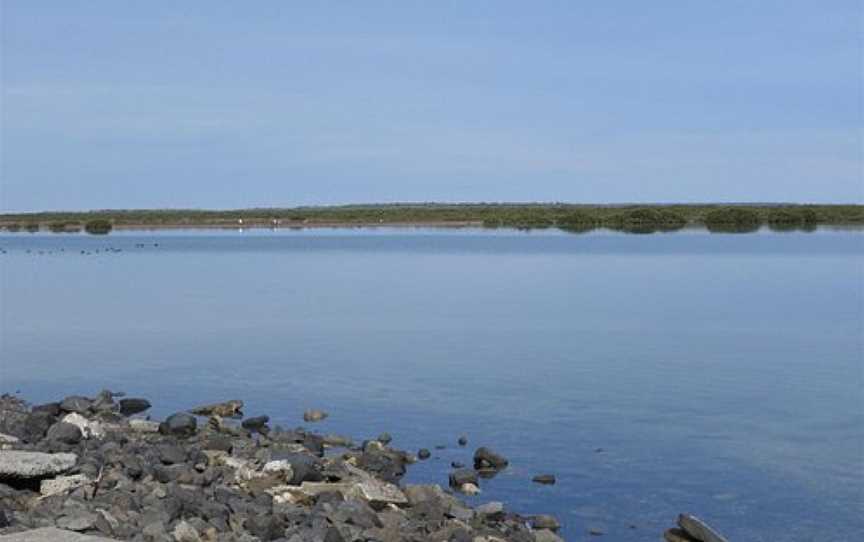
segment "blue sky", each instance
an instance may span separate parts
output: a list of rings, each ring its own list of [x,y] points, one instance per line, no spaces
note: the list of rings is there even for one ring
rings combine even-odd
[[[568,1],[218,2],[151,2],[2,0],[2,169],[0,210],[160,207],[238,207],[392,201],[552,201],[597,202],[798,201],[827,202],[863,201],[861,1]]]

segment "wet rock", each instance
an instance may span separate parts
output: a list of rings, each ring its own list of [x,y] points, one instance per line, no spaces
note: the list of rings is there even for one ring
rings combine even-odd
[[[465,446],[468,444],[468,440],[467,437],[463,435],[458,438],[458,442],[459,446]]]
[[[455,469],[461,469],[465,467],[465,464],[461,462],[457,461],[453,461],[452,463],[451,461],[451,467]]]
[[[431,457],[431,453],[428,449],[424,448],[423,448],[418,451],[418,458],[422,460],[425,460]]]
[[[385,445],[387,445],[392,441],[392,437],[388,432],[384,432],[379,435],[376,440],[381,443]]]
[[[68,396],[61,401],[59,407],[62,412],[73,412],[81,414],[86,414],[90,413],[93,402],[91,399],[81,396]]]
[[[606,533],[601,529],[597,528],[589,528],[588,533],[589,535],[594,536],[602,536]]]
[[[190,410],[191,413],[202,416],[218,416],[228,418],[242,416],[242,409],[244,405],[243,401],[239,400],[230,400],[224,402],[201,406]]]
[[[551,474],[543,474],[532,477],[532,481],[539,484],[552,485],[556,483],[556,477]]]
[[[349,437],[340,435],[332,434],[328,434],[323,437],[323,444],[327,446],[334,447],[340,447],[347,448],[353,446],[353,440]]]
[[[124,398],[119,401],[119,412],[124,416],[131,416],[148,410],[152,405],[147,399],[139,398]]]
[[[326,412],[321,410],[309,409],[304,412],[303,416],[303,420],[309,423],[321,421],[325,419],[330,415]]]
[[[727,542],[726,538],[724,537],[697,517],[687,514],[681,514],[678,518],[678,526],[692,537],[701,542]]]
[[[188,437],[193,435],[197,429],[197,419],[189,413],[181,412],[170,415],[159,427],[159,432],[165,435],[172,435],[180,437]]]
[[[486,447],[481,447],[476,450],[474,456],[474,465],[475,469],[482,469],[501,470],[507,467],[509,463],[506,457]]]
[[[458,470],[451,472],[449,476],[449,486],[455,489],[460,489],[465,484],[474,484],[475,486],[479,483],[477,474],[474,470],[468,469],[458,469]]]
[[[77,455],[69,453],[59,453],[53,454],[38,452],[14,450],[16,451],[0,451],[0,481],[11,480],[41,479],[63,473],[74,467],[77,461]]]
[[[559,521],[554,516],[542,514],[543,515],[536,515],[531,518],[531,526],[535,529],[548,529],[557,532],[561,526]]]

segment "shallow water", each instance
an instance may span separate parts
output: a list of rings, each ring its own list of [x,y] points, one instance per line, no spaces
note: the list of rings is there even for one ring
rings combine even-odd
[[[332,414],[315,429],[367,438],[389,430],[398,448],[446,446],[409,470],[409,481],[446,483],[450,460],[469,462],[474,446],[489,445],[511,458],[511,469],[484,484],[478,501],[502,500],[519,513],[550,512],[561,518],[567,540],[588,540],[587,528],[601,528],[614,541],[656,540],[682,510],[698,514],[736,541],[859,540],[864,528],[864,313],[864,233],[837,231],[724,235],[695,232],[650,235],[464,230],[383,230],[126,232],[109,235],[0,234],[0,390],[41,402],[74,392],[93,394],[105,387],[151,398],[156,417],[203,402],[242,398],[248,415],[266,413],[287,427],[302,424],[301,411],[314,406]],[[559,477],[555,487],[534,485],[530,477],[548,471]],[[460,433],[469,436],[468,448],[455,445]]]

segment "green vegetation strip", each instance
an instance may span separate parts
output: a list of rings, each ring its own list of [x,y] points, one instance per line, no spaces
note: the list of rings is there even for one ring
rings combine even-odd
[[[538,204],[383,204],[263,209],[221,210],[112,210],[81,212],[50,212],[7,214],[0,215],[0,226],[10,231],[36,231],[43,229],[57,232],[84,231],[96,234],[108,233],[113,228],[157,228],[263,226],[285,227],[391,225],[481,225],[488,227],[535,229],[556,227],[568,231],[579,232],[602,228],[641,233],[676,230],[688,226],[706,226],[710,231],[726,232],[753,231],[765,224],[777,230],[812,229],[819,225],[864,225],[864,205],[829,205],[755,204],[721,205],[715,204],[621,205]]]

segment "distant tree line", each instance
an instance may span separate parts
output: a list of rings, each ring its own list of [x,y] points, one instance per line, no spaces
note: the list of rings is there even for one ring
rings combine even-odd
[[[819,225],[864,225],[864,205],[755,205],[751,204],[723,205],[700,204],[637,205],[521,204],[404,204],[356,205],[278,209],[252,209],[221,211],[195,210],[114,210],[83,212],[55,212],[0,215],[0,227],[11,231],[47,229],[56,232],[84,231],[94,234],[108,233],[115,227],[173,227],[196,226],[228,227],[241,225],[245,227],[302,227],[307,225],[446,224],[527,229],[558,228],[572,232],[582,232],[600,228],[639,233],[677,230],[689,226],[703,226],[714,232],[740,232],[753,231],[765,225],[775,230],[812,229]]]

